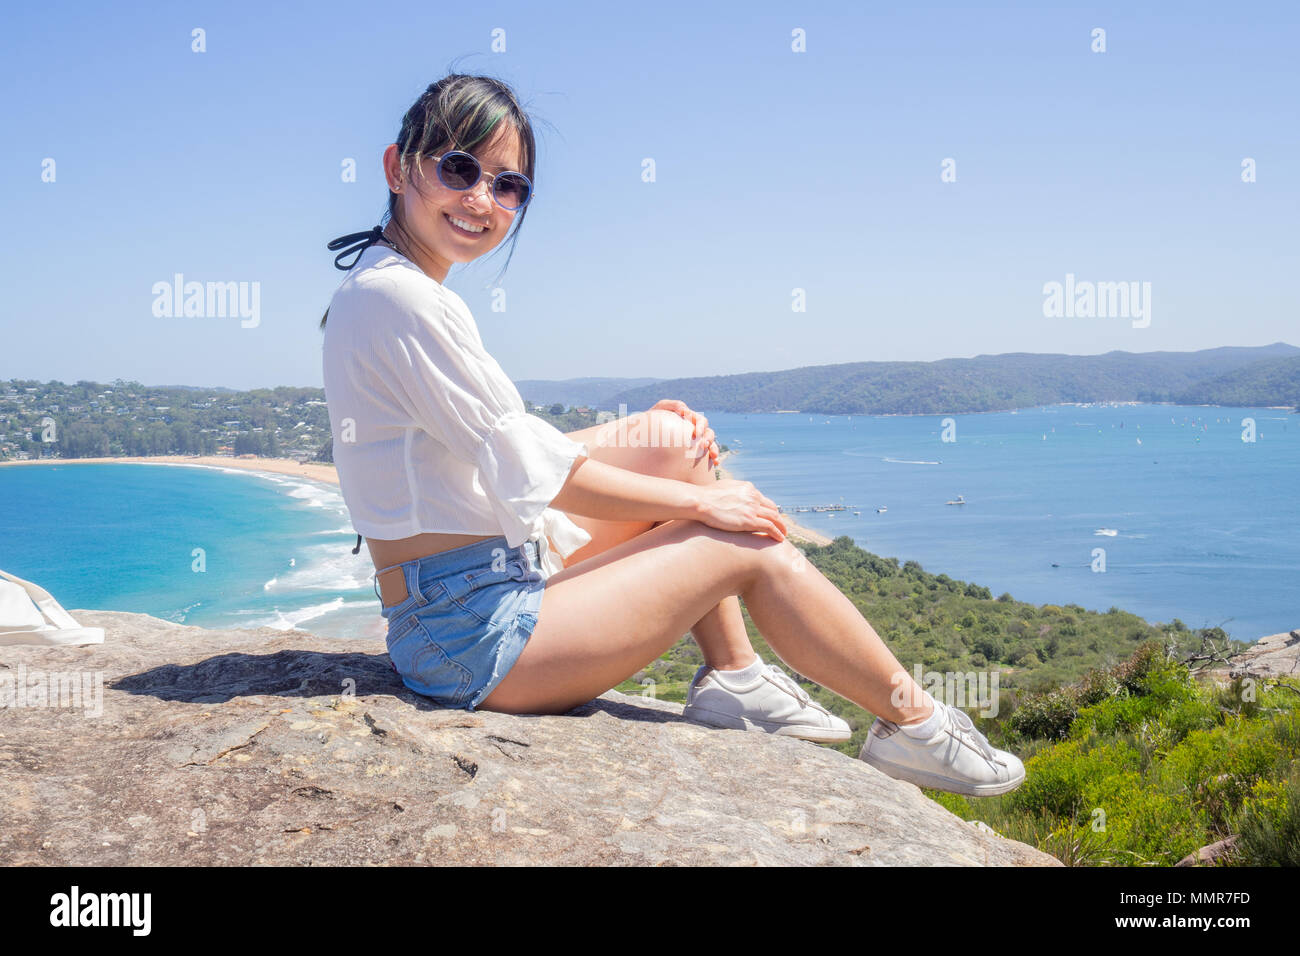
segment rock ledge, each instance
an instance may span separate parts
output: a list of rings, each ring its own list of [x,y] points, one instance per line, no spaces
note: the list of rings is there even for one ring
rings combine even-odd
[[[7,865],[196,865],[571,864],[664,865],[1060,865],[1053,857],[962,821],[908,785],[861,762],[806,741],[703,727],[681,719],[681,705],[610,692],[564,716],[519,716],[438,709],[400,684],[380,643],[322,638],[300,630],[207,630],[126,612],[76,610],[79,623],[106,628],[103,646],[0,648],[0,678],[13,688],[21,672],[30,690],[56,672],[102,678],[102,706],[37,706],[10,695],[0,703],[0,860]]]

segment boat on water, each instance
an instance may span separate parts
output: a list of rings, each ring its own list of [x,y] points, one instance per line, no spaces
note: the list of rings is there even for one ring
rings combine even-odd
[[[967,503],[963,495],[959,494],[956,500],[950,500],[945,503],[948,505],[963,505]]]
[[[879,506],[876,510],[877,513],[884,513],[888,510],[886,506]]]
[[[855,511],[853,512],[854,516],[860,516],[860,511]]]
[[[1118,533],[1117,529],[1102,528],[1095,530],[1094,534],[1102,536],[1117,536]]]

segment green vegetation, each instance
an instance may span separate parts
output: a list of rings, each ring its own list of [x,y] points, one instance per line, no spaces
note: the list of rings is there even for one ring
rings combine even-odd
[[[664,395],[671,395],[702,411],[767,412],[790,410],[824,414],[954,414],[1002,410],[1053,404],[1113,401],[1259,405],[1263,406],[1300,405],[1300,350],[1283,342],[1264,347],[1210,349],[1193,352],[1110,353],[1085,355],[1011,353],[927,362],[865,362],[806,367],[775,372],[667,380],[651,386],[624,390],[601,401],[602,407],[647,407]]]
[[[1211,647],[1219,658],[1240,652],[1247,644],[1228,639],[1218,627],[1191,632],[1178,619],[1161,628],[1114,608],[1102,615],[1076,606],[1028,605],[1004,594],[994,599],[987,589],[873,555],[842,536],[826,547],[800,546],[811,563],[853,601],[906,667],[938,672],[999,674],[997,714],[982,717],[978,701],[965,708],[994,745],[1015,752],[1026,763],[1026,781],[1018,790],[995,798],[972,798],[926,789],[926,794],[962,818],[982,821],[1006,836],[1034,845],[1072,865],[1170,865],[1203,846],[1236,836],[1227,864],[1293,864],[1300,862],[1300,723],[1300,689],[1277,682],[1217,684],[1198,681],[1184,660],[1200,657]],[[690,635],[616,689],[680,702],[702,657]],[[802,687],[853,727],[852,740],[831,747],[856,758],[874,715],[795,674]],[[751,641],[766,661],[781,663],[745,615]]]
[[[155,388],[116,379],[110,386],[83,380],[71,385],[13,380],[0,384],[0,457],[65,458],[165,455],[241,455],[314,457],[329,438],[329,420],[321,389],[284,387],[236,392],[228,389],[197,389],[181,386]]]
[[[1177,619],[1162,629],[1115,607],[1102,614],[1076,605],[1035,605],[1015,600],[1009,593],[995,598],[988,588],[924,571],[920,563],[877,556],[857,546],[849,536],[843,534],[826,547],[800,546],[814,566],[852,600],[897,657],[909,670],[919,663],[923,671],[962,673],[997,670],[1001,703],[1031,692],[1050,690],[1083,677],[1090,668],[1112,666],[1130,655],[1144,641],[1169,637],[1182,652],[1198,649],[1207,635],[1239,651],[1247,645],[1230,641],[1219,628],[1193,632]],[[618,689],[641,693],[642,679],[654,680],[656,697],[678,700],[664,687],[689,682],[703,658],[689,634],[655,663]],[[808,685],[818,700],[852,724],[861,724],[852,741],[838,748],[856,756],[870,722],[866,712],[829,691]],[[745,613],[746,624],[755,649],[771,662],[779,661]]]
[[[791,410],[829,414],[960,414],[1064,403],[1137,402],[1300,407],[1300,349],[1283,343],[1260,347],[1211,349],[1194,352],[1109,353],[1091,356],[1016,353],[929,362],[870,362],[808,367],[775,372],[649,382],[645,379],[622,380],[622,390],[588,406],[524,401],[530,411],[567,432],[593,425],[623,403],[629,409],[648,408],[668,394],[701,411],[759,412]],[[332,462],[330,426],[323,389],[288,387],[242,391],[184,386],[149,387],[119,379],[107,386],[90,381],[41,383],[14,379],[0,385],[0,459],[54,457],[68,458],[178,454],[250,454]],[[595,394],[620,388],[620,379],[587,379],[567,383],[525,382],[526,390],[552,394],[558,389]]]
[[[1273,680],[1256,686],[1238,679],[1227,686],[1200,681],[1159,642],[1149,642],[1117,668],[1090,674],[1083,683],[1050,693],[1074,699],[1076,709],[1061,738],[1035,736],[1043,729],[1034,697],[986,731],[993,743],[1016,752],[1026,763],[1026,783],[1005,796],[973,800],[935,791],[926,792],[961,818],[982,820],[1004,835],[1034,845],[1072,865],[1170,865],[1203,847],[1235,836],[1236,844],[1222,865],[1300,865],[1300,779],[1296,771],[1300,750],[1300,690]]]
[[[1194,386],[1181,394],[1177,401],[1189,404],[1205,404],[1243,406],[1300,406],[1300,356],[1256,362]]]
[[[241,391],[174,386],[151,387],[118,379],[108,385],[87,381],[71,384],[15,380],[0,383],[0,458],[73,458],[169,455],[252,455],[332,462],[332,438],[324,391],[317,388],[285,387]],[[595,425],[601,414],[593,409],[553,407],[533,413],[566,432]]]

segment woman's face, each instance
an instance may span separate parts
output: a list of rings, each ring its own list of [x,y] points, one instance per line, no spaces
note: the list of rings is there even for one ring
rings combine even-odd
[[[522,156],[518,134],[506,123],[502,133],[486,144],[467,150],[479,160],[484,172],[478,183],[469,190],[459,191],[444,187],[437,175],[437,162],[429,157],[422,158],[415,185],[402,178],[399,196],[400,224],[415,243],[410,251],[420,267],[439,282],[444,281],[452,263],[465,263],[488,253],[502,241],[519,210],[506,210],[493,198],[489,176],[505,170],[522,171]],[[397,146],[389,145],[384,158],[390,186],[398,182]],[[440,156],[454,147],[448,147],[436,155]],[[469,231],[482,226],[479,232]]]

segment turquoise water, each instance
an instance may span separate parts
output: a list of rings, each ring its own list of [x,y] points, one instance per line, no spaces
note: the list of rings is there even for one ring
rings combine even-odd
[[[833,537],[847,533],[864,549],[906,561],[1034,603],[1075,604],[1103,612],[1113,605],[1156,623],[1180,619],[1189,627],[1218,626],[1243,641],[1300,627],[1300,419],[1281,410],[1124,404],[1120,406],[1055,406],[1010,412],[953,416],[956,441],[943,442],[943,416],[814,416],[794,414],[743,415],[719,413],[708,416],[720,442],[734,448],[724,465],[734,477],[751,481],[786,510],[803,505],[846,504],[862,512],[792,513],[795,522]],[[1241,421],[1248,416],[1256,422],[1255,442],[1243,442]],[[1104,549],[1104,572],[1096,561],[1095,548]],[[948,506],[961,495],[968,504]]]
[[[1178,618],[1190,627],[1217,625],[1246,641],[1300,626],[1300,506],[1295,491],[1300,468],[1300,420],[1279,410],[1160,406],[1056,407],[954,417],[956,442],[943,442],[941,416],[898,417],[710,414],[718,439],[736,451],[724,464],[734,476],[752,481],[784,507],[845,503],[862,512],[792,514],[797,522],[832,536],[848,534],[864,548],[1036,603],[1077,604],[1103,612],[1114,605],[1158,623]],[[353,556],[355,540],[339,491],[329,484],[231,469],[145,464],[71,465],[0,467],[0,568],[47,587],[65,607],[134,611],[200,627],[301,627],[323,636],[384,636],[367,548]],[[1249,415],[1258,423],[1255,443],[1242,443],[1240,421]],[[1093,571],[1095,548],[1105,551],[1105,571]],[[966,505],[945,505],[962,494]]]
[[[351,555],[355,540],[340,493],[330,484],[240,470],[178,465],[115,463],[0,467],[0,568],[45,587],[64,607],[133,611],[200,627],[299,627],[326,636],[383,636],[385,627],[370,577],[374,570],[366,547]]]

